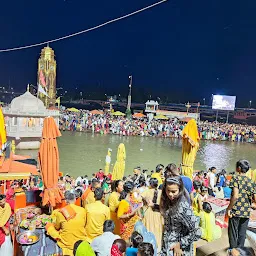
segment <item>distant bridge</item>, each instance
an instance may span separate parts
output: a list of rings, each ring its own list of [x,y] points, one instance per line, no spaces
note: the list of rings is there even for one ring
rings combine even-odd
[[[61,103],[78,104],[82,104],[87,105],[92,103],[96,103],[102,106],[102,107],[106,107],[109,106],[110,102],[106,101],[98,100],[78,100],[76,101],[64,101]],[[112,102],[113,107],[114,106],[125,107],[127,106],[127,103],[125,102]],[[132,103],[131,106],[133,108],[145,108],[145,104],[137,103]]]

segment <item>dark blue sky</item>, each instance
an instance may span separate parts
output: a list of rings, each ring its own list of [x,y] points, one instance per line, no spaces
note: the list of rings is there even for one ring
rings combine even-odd
[[[88,33],[49,45],[55,50],[58,67],[57,72],[57,84],[69,90],[76,87],[84,91],[94,91],[111,94],[127,94],[129,73],[134,75],[134,93],[138,99],[150,94],[178,102],[192,101],[198,101],[205,97],[209,101],[212,93],[237,95],[238,105],[246,106],[249,100],[255,101],[252,97],[256,92],[256,19],[255,12],[256,4],[255,0],[240,1],[232,0],[200,0],[196,1],[186,0],[169,0],[168,2],[137,15]],[[85,29],[136,10],[156,2],[158,0],[100,0],[32,0],[20,1],[1,1],[0,30],[0,49],[30,44],[55,38]],[[41,50],[41,46],[36,48],[7,53],[0,53],[0,84],[8,84],[10,78],[12,86],[17,90],[25,90],[27,83],[36,83],[37,60]]]

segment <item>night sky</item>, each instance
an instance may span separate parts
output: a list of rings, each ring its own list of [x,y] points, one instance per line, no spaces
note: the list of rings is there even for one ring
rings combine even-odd
[[[57,63],[57,86],[63,87],[69,91],[79,90],[88,93],[93,93],[97,96],[106,94],[127,94],[129,81],[128,77],[131,73],[134,79],[133,90],[133,100],[142,101],[151,96],[174,102],[196,102],[206,98],[206,102],[210,103],[211,94],[225,94],[237,96],[237,106],[247,106],[250,99],[256,107],[256,101],[252,96],[256,94],[256,18],[255,14],[256,4],[255,0],[240,1],[232,0],[170,0],[152,9],[129,18],[88,33],[63,41],[49,44],[55,51]],[[26,45],[49,40],[85,29],[115,18],[157,2],[157,0],[90,0],[32,0],[20,1],[1,1],[0,30],[0,49]],[[8,85],[9,81],[14,89],[20,91],[25,91],[27,83],[36,84],[37,61],[42,47],[36,47],[31,49],[6,53],[0,53],[0,85]]]

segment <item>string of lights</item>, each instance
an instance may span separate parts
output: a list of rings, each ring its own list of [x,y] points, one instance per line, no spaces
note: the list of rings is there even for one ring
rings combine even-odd
[[[54,39],[46,41],[28,45],[24,46],[14,47],[15,48],[0,49],[0,53],[7,52],[16,51],[31,48],[39,46],[44,45],[55,42],[63,40],[80,35],[94,30],[98,29],[102,27],[110,24],[127,18],[142,12],[157,6],[164,3],[165,2],[169,1],[167,0],[162,0],[158,2],[143,8],[133,12],[117,18],[113,19],[101,24],[78,32],[61,37]]]

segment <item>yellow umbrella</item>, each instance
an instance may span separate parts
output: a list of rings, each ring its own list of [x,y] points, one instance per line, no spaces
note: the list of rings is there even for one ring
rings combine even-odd
[[[68,108],[67,110],[73,112],[79,112],[79,110],[73,107],[72,108]]]
[[[117,156],[117,160],[114,166],[112,176],[112,180],[116,180],[123,179],[125,168],[126,153],[125,149],[125,145],[122,143],[121,143],[118,148]]]
[[[112,115],[117,116],[125,116],[125,114],[119,111],[115,111],[117,112],[112,113]]]
[[[198,151],[200,138],[199,137],[197,125],[195,120],[191,119],[184,128],[182,132],[182,173],[186,176],[192,179],[193,173],[193,167],[197,152]]]
[[[154,119],[161,120],[166,120],[169,118],[164,115],[161,114],[156,116],[155,115]]]
[[[109,171],[109,169],[111,161],[111,151],[112,151],[109,147],[108,151],[105,162],[106,162],[105,167],[105,175],[108,175]]]
[[[3,150],[4,150],[6,146],[7,138],[5,126],[5,122],[1,106],[0,108],[0,156],[4,155],[3,154]]]

